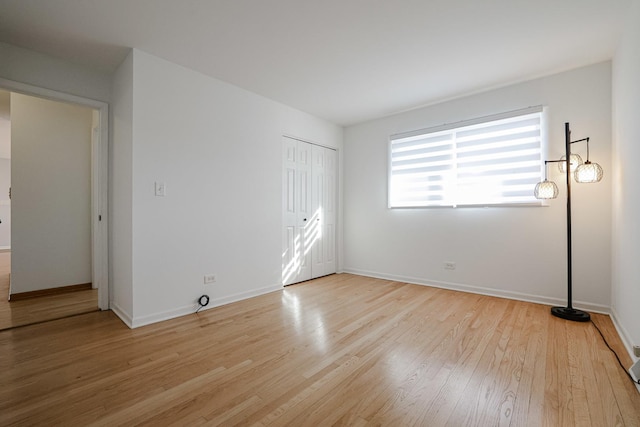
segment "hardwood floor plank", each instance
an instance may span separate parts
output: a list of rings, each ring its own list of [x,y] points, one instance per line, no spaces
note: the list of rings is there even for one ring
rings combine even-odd
[[[527,305],[527,321],[522,331],[523,337],[526,341],[526,349],[524,349],[524,358],[516,395],[516,403],[510,425],[514,427],[528,425],[543,426],[545,362],[545,357],[547,350],[547,332],[549,316],[548,308],[540,305]]]
[[[393,400],[389,400],[378,412],[372,421],[376,422],[379,420],[386,423],[414,424],[418,425],[431,422],[444,424],[450,414],[441,408],[454,407],[457,403],[462,391],[470,379],[469,374],[475,370],[483,350],[488,346],[492,335],[483,333],[477,334],[468,333],[474,324],[478,332],[477,312],[490,309],[492,300],[476,295],[464,295],[467,302],[474,302],[464,310],[458,310],[450,313],[450,316],[437,325],[434,329],[445,333],[437,341],[435,347],[425,349],[421,363],[425,368],[417,372],[411,380],[412,385],[405,386],[404,393],[395,395]],[[488,329],[493,330],[500,317],[490,317]]]
[[[597,394],[600,400],[599,406],[602,411],[601,416],[596,414],[598,419],[602,418],[602,425],[621,426],[625,425],[613,391],[611,383],[606,373],[606,369],[605,364],[611,363],[610,358],[614,357],[606,347],[597,331],[592,327],[588,342],[599,342],[599,344],[589,346],[589,353],[592,364],[592,370],[593,374],[590,379],[592,386],[587,388],[588,396]],[[592,315],[595,321],[600,325],[604,323],[605,316],[599,315]]]
[[[314,425],[430,425],[512,425],[594,425],[640,425],[640,397],[591,324],[579,324],[552,317],[547,306],[343,274],[288,287],[284,290],[134,330],[127,329],[111,312],[101,312],[0,332],[0,425]],[[614,347],[625,351],[608,316],[593,315]]]
[[[295,422],[310,425],[332,425],[340,419],[343,411],[348,411],[369,393],[373,393],[371,381],[362,382],[362,378],[370,371],[376,372],[375,379],[386,373],[380,372],[379,367],[383,360],[387,355],[387,349],[394,345],[397,335],[396,329],[411,318],[415,307],[411,306],[405,306],[406,311],[400,313],[400,317],[390,318],[380,329],[367,332],[369,336],[373,335],[375,339],[370,341],[353,354],[362,362],[355,372],[346,375],[339,388],[339,392],[335,392],[308,408],[305,414],[298,416]],[[422,304],[424,300],[414,299],[413,303]],[[342,408],[342,411],[337,411],[336,408]]]
[[[68,287],[75,291],[60,294],[58,290],[37,291],[29,293],[31,298],[20,299],[20,294],[14,297],[12,301],[8,300],[9,294],[11,259],[11,252],[0,252],[0,331],[3,330],[86,313],[98,311],[98,290],[82,285]],[[32,297],[40,292],[41,296]],[[81,288],[85,290],[76,290]]]
[[[352,412],[361,414],[359,418],[372,419],[376,413],[383,413],[389,410],[384,408],[402,404],[416,386],[420,378],[426,375],[429,366],[423,362],[429,353],[435,356],[435,350],[449,332],[447,328],[435,326],[439,324],[434,314],[438,314],[438,309],[442,304],[447,292],[441,291],[436,298],[432,298],[426,306],[422,316],[414,316],[415,321],[400,336],[386,353],[378,368],[362,374],[352,385],[343,391],[348,396],[359,396],[358,400],[352,403]],[[371,389],[371,384],[376,384],[376,378],[389,377],[391,381],[377,385],[375,389]],[[437,329],[439,334],[431,333]],[[457,307],[460,305],[452,304]]]
[[[624,425],[629,426],[640,426],[640,404],[637,400],[638,392],[634,385],[630,383],[627,377],[621,374],[621,370],[617,363],[613,360],[613,356],[609,354],[604,365],[606,371],[611,385],[611,391],[615,399],[617,406],[620,411]]]
[[[476,419],[485,424],[491,421],[494,426],[498,424],[498,409],[502,402],[499,395],[503,392],[495,384],[510,337],[510,331],[520,315],[516,303],[512,301],[507,305],[507,310],[493,330],[493,333],[487,336],[487,340],[481,352],[476,355],[477,360],[472,369],[467,372],[468,379],[465,383],[463,391],[456,393],[467,398],[459,399],[450,410],[443,411],[436,414],[436,422],[442,425],[468,425],[471,421]]]
[[[207,393],[210,389],[212,383],[221,378],[232,376],[237,371],[251,364],[252,360],[245,360],[236,365],[229,368],[219,367],[197,376],[189,380],[183,382],[179,385],[165,389],[155,394],[150,398],[140,401],[133,405],[129,405],[94,424],[97,425],[118,425],[133,424],[152,417],[159,411],[167,407],[174,407],[182,402],[190,400],[197,396]]]
[[[547,353],[545,361],[546,365],[544,378],[545,378],[544,404],[543,409],[544,413],[543,420],[543,425],[550,427],[560,425],[560,405],[559,388],[561,388],[558,361],[559,357],[559,352],[562,351],[563,343],[562,339],[558,337],[557,331],[562,325],[554,319],[550,318],[547,331],[548,339]],[[566,353],[561,356],[566,358]],[[565,393],[564,388],[561,393]]]
[[[585,380],[583,376],[587,374],[585,367],[590,365],[589,361],[585,358],[581,356],[589,351],[584,345],[585,329],[592,327],[588,324],[584,323],[569,325],[572,327],[567,329],[567,347],[569,348],[568,357],[568,373],[571,383],[573,411],[575,424],[583,426],[592,426],[590,408],[585,387]],[[595,413],[600,413],[597,408],[593,407]],[[595,424],[596,426],[602,424]]]

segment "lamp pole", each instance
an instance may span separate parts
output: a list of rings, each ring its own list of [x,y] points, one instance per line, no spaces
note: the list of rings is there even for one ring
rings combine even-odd
[[[574,309],[572,306],[572,244],[571,221],[571,179],[570,175],[571,155],[571,133],[569,123],[565,123],[565,151],[566,171],[566,181],[567,191],[566,196],[567,200],[566,209],[567,233],[567,287],[568,302],[567,307],[552,307],[551,312],[554,316],[573,321],[590,321],[590,314],[581,310]]]
[[[570,139],[571,133],[569,123],[565,123],[565,147],[567,164],[566,167],[567,204],[566,202],[567,240],[567,252],[568,274],[568,302],[567,309],[573,309],[572,304],[572,238],[571,215],[571,188],[570,165],[571,164],[570,157]]]

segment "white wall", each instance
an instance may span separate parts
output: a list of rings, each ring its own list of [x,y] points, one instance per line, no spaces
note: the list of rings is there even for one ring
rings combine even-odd
[[[635,1],[627,17],[625,31],[613,62],[614,136],[613,162],[615,173],[613,180],[613,191],[612,286],[612,309],[620,331],[629,348],[633,345],[640,345],[640,322],[638,318],[640,299],[640,224],[640,171],[637,165],[640,154],[640,70],[640,3]]]
[[[133,127],[133,53],[131,52],[115,73],[112,85],[112,95],[113,101],[111,105],[112,141],[109,152],[110,165],[109,184],[110,191],[109,203],[110,233],[109,237],[110,281],[110,306],[127,324],[131,324],[133,309],[133,293],[132,220],[133,216],[132,187],[133,159],[132,155]]]
[[[196,309],[195,301],[204,292],[212,297],[211,306],[251,296],[279,288],[281,279],[281,144],[283,133],[340,149],[342,145],[342,128],[249,92],[137,50],[133,50],[132,169],[132,268],[133,309],[124,315],[131,318],[131,325],[136,326],[192,312]],[[114,149],[128,143],[126,136],[120,139],[117,120],[114,124]],[[114,227],[114,254],[120,250],[119,241],[126,229]],[[166,197],[154,197],[155,181],[166,183]],[[128,210],[114,195],[114,218]],[[114,183],[114,193],[126,194],[127,179]],[[218,281],[213,285],[203,285],[203,275],[214,273]],[[125,287],[114,275],[114,293]],[[114,90],[114,105],[125,102]]]
[[[600,163],[606,173],[600,184],[580,184],[572,187],[573,211],[574,305],[605,311],[609,309],[611,270],[610,254],[611,122],[611,64],[607,62],[467,97],[347,128],[345,132],[344,235],[344,270],[362,274],[556,304],[566,305],[566,233],[564,193],[548,207],[409,209],[387,209],[387,161],[388,137],[393,134],[539,105],[547,105],[549,110],[550,158],[557,159],[564,153],[564,123],[570,121],[574,139],[591,136],[591,160]],[[563,190],[562,177],[555,167],[550,175]],[[457,269],[453,271],[443,269],[444,261],[456,261]],[[585,150],[584,146],[573,146],[577,150]]]
[[[59,59],[4,43],[0,43],[0,78],[6,79],[48,89],[102,101],[108,101],[110,90],[110,77],[107,73],[70,63]]]
[[[12,245],[11,294],[91,282],[91,230],[90,226],[91,174],[91,135],[92,109],[11,93],[12,165]]]

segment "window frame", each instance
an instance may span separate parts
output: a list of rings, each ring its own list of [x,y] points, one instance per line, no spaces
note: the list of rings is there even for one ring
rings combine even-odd
[[[389,136],[388,141],[387,164],[388,168],[387,185],[387,209],[426,209],[469,208],[508,207],[529,207],[548,206],[543,200],[535,200],[519,202],[491,203],[487,202],[477,203],[456,203],[457,199],[447,204],[430,204],[424,205],[418,204],[410,206],[392,206],[392,166],[393,144],[396,140],[431,134],[444,133],[454,130],[459,131],[465,128],[501,120],[538,113],[540,114],[540,175],[539,180],[543,180],[544,172],[544,160],[548,153],[548,133],[547,129],[548,113],[548,108],[543,105],[529,107],[452,123],[445,124],[411,131],[393,134]],[[453,140],[453,170],[457,170],[457,142]],[[456,178],[456,189],[459,187]],[[533,185],[531,191],[533,198]]]

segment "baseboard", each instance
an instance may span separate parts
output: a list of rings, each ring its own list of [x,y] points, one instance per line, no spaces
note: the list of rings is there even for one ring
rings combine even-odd
[[[629,372],[633,380],[638,391],[640,392],[640,360],[638,360],[629,368]]]
[[[621,339],[631,358],[635,362],[640,359],[633,354],[633,342],[627,330],[621,324],[618,319],[618,315],[615,309],[612,307],[610,316],[617,331],[617,332]]]
[[[83,284],[79,284],[46,289],[10,294],[10,301],[16,301],[45,296],[57,295],[62,294],[87,290],[92,290],[92,283],[85,283]]]
[[[565,306],[567,301],[561,299],[523,293],[456,283],[439,281],[413,277],[396,275],[364,270],[352,269],[344,269],[344,272],[358,275],[419,285],[459,291],[503,298],[535,303],[554,306]],[[609,314],[610,310],[609,306],[578,301],[574,301],[573,307],[583,310],[604,314]]]
[[[634,362],[634,365],[628,369],[630,374],[635,376],[634,380],[637,380],[639,376],[635,373],[638,369],[638,363],[640,363],[640,358],[636,357],[633,353],[633,342],[627,330],[623,327],[618,318],[619,317],[616,310],[612,306],[610,317],[619,336],[632,361]],[[640,384],[634,384],[640,394]],[[632,373],[632,368],[636,368]]]
[[[115,302],[111,301],[109,305],[110,308],[116,315],[127,327],[132,328],[133,321],[131,316],[117,304]]]
[[[136,328],[148,325],[194,313],[198,306],[196,303],[191,305],[185,306],[174,309],[139,317],[135,317],[132,319],[131,328]]]
[[[192,314],[199,308],[198,304],[194,302],[193,304],[153,314],[140,317],[134,317],[130,324],[130,328],[136,328],[155,323],[187,315]],[[273,292],[281,290],[284,287],[280,284],[278,284],[222,297],[215,298],[211,298],[209,304],[201,309],[201,312],[210,309],[243,300]]]

